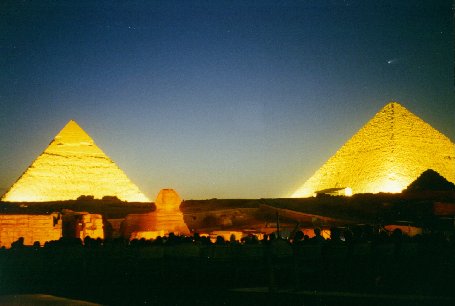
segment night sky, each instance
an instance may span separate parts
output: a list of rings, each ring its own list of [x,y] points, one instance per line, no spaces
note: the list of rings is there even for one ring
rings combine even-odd
[[[59,130],[71,119],[75,119],[145,194],[153,200],[161,188],[175,188],[184,199],[287,197],[308,178],[386,103],[397,101],[454,141],[455,137],[454,44],[452,1],[326,1],[322,0],[294,1],[189,1],[3,1],[0,5],[0,177],[0,193],[4,192],[45,148]]]

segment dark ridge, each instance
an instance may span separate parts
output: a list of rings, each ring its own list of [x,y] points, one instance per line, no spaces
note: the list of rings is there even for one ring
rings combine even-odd
[[[411,192],[432,191],[455,191],[455,185],[442,176],[437,172],[431,169],[428,169],[421,174],[415,181],[410,184],[404,192]]]
[[[92,199],[88,196],[86,197],[81,197],[77,200],[58,201],[50,202],[0,202],[0,214],[49,214],[55,212],[61,212],[65,209],[69,209],[75,211],[83,211],[96,214],[101,214],[107,218],[124,218],[127,214],[148,213],[154,211],[156,208],[154,203],[136,202],[124,202],[107,197],[105,200]]]

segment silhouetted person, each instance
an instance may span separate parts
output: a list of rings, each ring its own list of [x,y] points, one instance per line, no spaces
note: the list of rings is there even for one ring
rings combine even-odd
[[[230,235],[230,241],[229,239],[230,244],[238,244],[238,240],[237,242],[235,235],[233,234]]]
[[[154,240],[152,244],[155,245],[162,245],[163,243],[163,238],[161,236],[157,236],[155,240]]]
[[[394,229],[390,237],[390,239],[395,245],[395,251],[398,255],[400,253],[401,249],[402,243],[404,240],[403,234],[401,229],[397,228],[395,229]]]
[[[96,241],[96,240],[87,235],[84,239],[84,246],[87,247],[91,247],[91,248],[95,247]]]
[[[354,242],[353,233],[350,229],[346,229],[344,232],[344,234],[345,242],[350,245],[351,244]]]
[[[201,236],[201,244],[204,245],[210,245],[212,244],[210,238],[207,236]]]
[[[222,236],[218,236],[217,235],[215,244],[218,245],[224,245],[225,243],[225,241],[223,237]]]
[[[34,241],[33,245],[33,249],[38,250],[40,247],[40,242],[38,241]]]
[[[315,236],[310,239],[311,242],[314,243],[321,243],[325,242],[325,238],[321,236],[321,229],[317,227],[313,229]]]
[[[24,237],[19,237],[18,240],[14,241],[11,245],[11,249],[22,249],[24,246]]]
[[[341,239],[341,233],[340,229],[334,227],[329,231],[331,231],[330,238],[330,243],[333,244],[343,243],[343,241]]]
[[[194,243],[199,244],[201,243],[201,237],[199,233],[194,233],[193,238]]]
[[[179,239],[178,238],[174,233],[175,232],[170,232],[168,235],[167,242],[166,240],[166,245],[175,245],[179,243]]]
[[[295,245],[302,244],[303,242],[304,237],[304,233],[300,230],[296,232],[293,239],[293,244]]]

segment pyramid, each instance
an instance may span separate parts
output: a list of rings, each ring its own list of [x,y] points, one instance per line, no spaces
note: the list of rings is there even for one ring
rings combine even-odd
[[[1,200],[9,202],[37,202],[71,200],[76,199],[82,195],[91,195],[96,199],[100,199],[105,196],[114,196],[123,201],[134,202],[150,202],[148,198],[134,185],[124,173],[94,142],[90,136],[74,121],[70,120],[66,125],[55,137],[51,143],[4,195]]]
[[[451,182],[455,182],[455,145],[451,140],[396,102],[391,102],[384,107],[349,140],[318,170],[296,191],[290,197],[308,197],[324,190],[340,190],[348,195],[358,193],[401,192],[423,172],[428,169],[434,170]]]
[[[432,191],[455,191],[455,184],[448,181],[438,173],[431,169],[425,171],[403,191],[406,192],[411,192]]]

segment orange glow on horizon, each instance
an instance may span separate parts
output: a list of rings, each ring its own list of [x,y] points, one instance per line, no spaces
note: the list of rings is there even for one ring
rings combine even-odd
[[[154,240],[158,238],[159,237],[163,237],[166,235],[165,234],[164,230],[160,230],[156,231],[136,231],[132,232],[129,238],[131,240],[136,239],[140,240],[141,239],[150,240]]]

